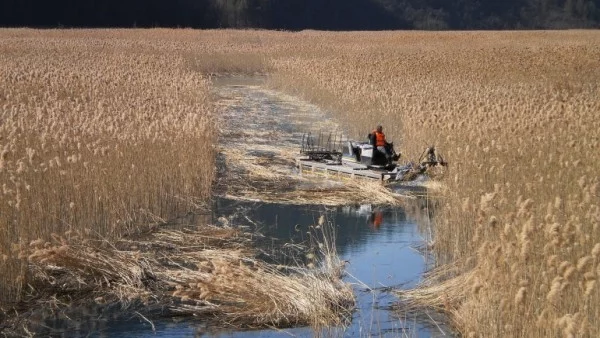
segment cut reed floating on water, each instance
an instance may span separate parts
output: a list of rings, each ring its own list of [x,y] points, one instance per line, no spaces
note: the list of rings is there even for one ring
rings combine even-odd
[[[257,253],[253,248],[252,235],[238,230],[205,225],[181,230],[160,230],[148,235],[143,240],[97,241],[78,239],[66,245],[64,237],[55,236],[51,242],[34,241],[20,253],[28,256],[31,272],[28,296],[25,300],[29,305],[44,303],[53,298],[60,303],[54,308],[40,307],[48,311],[59,310],[65,306],[87,304],[92,294],[95,302],[104,306],[119,304],[122,310],[152,318],[173,315],[193,315],[206,321],[223,326],[241,328],[283,327],[305,325],[318,330],[328,326],[344,325],[354,306],[354,296],[350,285],[341,280],[342,264],[333,245],[335,239],[330,225],[314,228],[311,237],[319,256],[317,267],[287,266],[266,263],[255,258]]]

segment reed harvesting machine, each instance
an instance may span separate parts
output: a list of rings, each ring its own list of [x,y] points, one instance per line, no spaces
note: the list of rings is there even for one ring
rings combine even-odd
[[[397,162],[401,159],[401,154],[396,152],[393,143],[386,144],[386,150],[392,155],[390,160],[369,141],[358,141],[345,138],[341,135],[336,135],[319,133],[318,136],[308,133],[303,135],[300,156],[296,158],[296,162],[301,172],[308,171],[354,178],[368,178],[380,180],[384,183],[403,182],[414,180],[423,175],[429,168],[439,166],[448,166],[448,164],[433,146],[427,147],[417,162],[410,161],[401,165]]]

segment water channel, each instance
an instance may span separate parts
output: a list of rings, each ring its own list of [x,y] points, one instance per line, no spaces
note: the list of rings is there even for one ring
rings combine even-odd
[[[431,256],[419,249],[432,240],[431,220],[436,214],[427,198],[417,198],[407,201],[404,208],[363,203],[332,207],[314,203],[300,203],[266,202],[259,198],[250,198],[235,190],[215,196],[210,216],[188,219],[188,225],[219,224],[225,222],[230,226],[242,227],[265,235],[261,245],[266,259],[281,259],[280,250],[284,243],[304,243],[309,229],[322,215],[335,230],[335,243],[339,257],[346,262],[345,282],[352,283],[357,302],[357,307],[348,326],[343,328],[330,328],[320,334],[324,336],[359,337],[441,337],[452,336],[452,332],[443,324],[443,320],[431,313],[399,313],[392,308],[397,301],[392,290],[412,287],[421,280],[423,274],[432,263]],[[237,149],[253,141],[259,147],[264,140],[247,131],[284,130],[283,138],[276,143],[296,146],[299,131],[317,121],[323,126],[334,123],[317,107],[255,85],[225,84],[220,85],[218,92],[224,102],[228,102],[224,112],[229,135],[239,135],[236,139],[231,136],[224,149]],[[200,321],[189,318],[152,318],[151,322],[137,316],[121,316],[117,311],[93,310],[88,314],[69,321],[46,319],[41,334],[56,336],[141,337],[191,337],[198,336],[221,337],[311,337],[317,334],[309,328],[270,329],[253,331],[225,331],[208,328]],[[221,184],[226,188],[230,183],[224,175]],[[248,109],[253,109],[253,115],[248,118]],[[255,157],[255,152],[245,152]]]
[[[352,284],[357,301],[357,308],[348,327],[328,329],[322,336],[356,337],[442,337],[453,335],[438,317],[430,313],[398,313],[391,308],[398,301],[391,290],[412,287],[421,280],[422,275],[433,262],[427,253],[419,249],[432,240],[431,221],[436,212],[425,197],[405,202],[406,208],[374,205],[366,203],[335,207],[327,207],[316,203],[300,205],[281,203],[266,203],[258,196],[244,196],[235,190],[229,195],[216,198],[212,209],[212,223],[219,224],[224,218],[229,226],[245,227],[250,231],[258,231],[267,239],[262,245],[267,258],[277,257],[282,244],[306,242],[308,229],[322,216],[335,227],[335,242],[338,254],[346,263],[345,281]],[[321,108],[298,99],[264,88],[260,79],[225,79],[215,83],[216,93],[224,104],[224,152],[244,148],[247,156],[261,156],[256,150],[268,142],[297,147],[301,133],[314,126],[331,129],[338,127]],[[201,324],[187,321],[155,323],[158,337],[172,337],[204,335],[214,337],[311,337],[316,334],[309,328],[296,328],[276,330],[240,331],[207,331]],[[138,319],[137,324],[130,322],[120,326],[112,326],[103,332],[110,336],[129,337],[153,336],[147,323]],[[268,131],[279,131],[279,136],[270,135]],[[262,154],[274,158],[272,152],[267,151]],[[232,185],[224,173],[225,185]]]

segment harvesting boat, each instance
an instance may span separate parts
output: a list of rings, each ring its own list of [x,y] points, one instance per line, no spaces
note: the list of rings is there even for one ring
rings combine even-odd
[[[314,135],[309,133],[303,135],[300,155],[295,159],[300,172],[309,172],[342,178],[362,178],[378,180],[385,184],[411,181],[423,178],[429,168],[439,166],[447,166],[448,164],[433,146],[428,147],[422,154],[417,163],[410,161],[403,164],[398,163],[402,155],[395,151],[393,142],[386,145],[386,150],[392,155],[390,160],[369,141],[359,141],[346,139],[341,135],[325,135],[321,133]]]

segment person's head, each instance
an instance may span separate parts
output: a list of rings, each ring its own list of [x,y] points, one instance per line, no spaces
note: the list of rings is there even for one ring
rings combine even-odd
[[[376,130],[379,132],[382,132],[382,125],[378,125]]]

